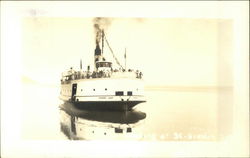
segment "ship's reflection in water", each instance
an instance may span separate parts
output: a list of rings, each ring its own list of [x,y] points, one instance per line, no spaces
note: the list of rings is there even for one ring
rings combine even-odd
[[[118,140],[122,139],[126,139],[139,140],[143,139],[143,133],[141,132],[143,127],[142,125],[144,122],[146,117],[146,113],[134,110],[130,111],[96,111],[92,110],[80,109],[71,103],[66,102],[61,104],[59,110],[60,108],[60,120],[61,130],[69,139],[78,140],[96,140],[100,139],[100,140],[104,139],[113,140],[118,139]]]

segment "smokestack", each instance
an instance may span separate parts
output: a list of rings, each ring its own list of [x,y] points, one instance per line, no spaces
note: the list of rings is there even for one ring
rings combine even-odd
[[[99,45],[101,38],[103,39],[104,34],[104,30],[103,32],[104,28],[106,31],[112,20],[111,18],[109,18],[97,17],[93,19],[94,27],[95,34],[96,38],[96,45]]]
[[[108,18],[97,17],[93,19],[95,35],[96,45],[95,51],[94,64],[98,61],[101,60],[106,60],[102,57],[104,50],[104,29],[108,29],[107,28],[110,24],[112,19]],[[102,44],[99,43],[102,42]]]
[[[99,44],[97,44],[95,50],[95,56],[100,55],[101,55],[101,50]]]

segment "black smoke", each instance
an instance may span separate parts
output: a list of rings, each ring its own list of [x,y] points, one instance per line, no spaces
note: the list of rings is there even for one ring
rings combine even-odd
[[[94,27],[95,35],[96,47],[95,51],[95,55],[101,55],[100,43],[102,34],[102,31],[107,29],[110,24],[111,24],[111,19],[109,18],[97,17],[93,19]]]
[[[97,17],[93,19],[95,33],[96,41],[97,46],[100,42],[101,38],[102,30],[107,30],[109,25],[110,25],[112,20],[111,18]]]

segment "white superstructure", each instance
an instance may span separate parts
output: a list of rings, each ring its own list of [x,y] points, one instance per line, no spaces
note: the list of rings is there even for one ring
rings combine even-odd
[[[89,66],[86,72],[81,70],[76,71],[71,68],[68,72],[63,73],[61,81],[61,88],[60,97],[63,101],[67,101],[72,102],[80,106],[88,108],[99,109],[108,109],[112,110],[119,109],[128,110],[133,108],[136,104],[141,103],[146,101],[143,94],[144,88],[142,78],[142,73],[138,71],[130,70],[123,69],[123,67],[114,70],[112,66],[112,62],[107,62],[103,56],[103,50],[100,49],[98,41],[95,48],[94,62],[94,71],[91,72]],[[102,30],[102,38],[104,38],[104,34]]]

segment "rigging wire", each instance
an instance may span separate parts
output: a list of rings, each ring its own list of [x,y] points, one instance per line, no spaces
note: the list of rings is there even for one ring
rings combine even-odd
[[[118,60],[114,54],[114,53],[111,47],[110,46],[105,34],[104,33],[104,38],[111,52],[113,57],[116,61],[117,64],[123,69],[125,69],[123,67]]]

